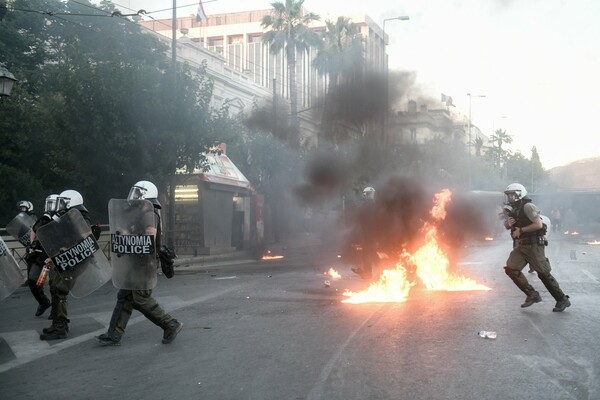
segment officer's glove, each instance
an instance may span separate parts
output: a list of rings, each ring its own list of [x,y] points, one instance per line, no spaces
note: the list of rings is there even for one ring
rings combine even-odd
[[[163,274],[169,279],[174,276],[174,260],[177,256],[173,250],[164,245],[161,245],[158,253]]]
[[[91,229],[92,233],[96,240],[99,240],[101,235],[102,229],[100,225],[99,224],[95,224],[91,226]]]

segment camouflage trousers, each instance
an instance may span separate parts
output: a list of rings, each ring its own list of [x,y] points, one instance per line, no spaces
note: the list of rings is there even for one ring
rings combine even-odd
[[[156,301],[152,296],[152,290],[130,290],[120,289],[117,296],[117,303],[113,312],[109,327],[109,332],[114,333],[119,336],[123,334],[126,328],[128,322],[134,309],[139,311],[148,319],[155,324],[163,329],[167,327],[169,321],[173,319]]]
[[[68,318],[68,299],[70,291],[74,282],[74,279],[65,279],[61,274],[56,271],[56,268],[51,268],[49,275],[49,282],[51,298],[51,318],[53,322],[64,323],[70,322]]]
[[[511,278],[518,288],[528,295],[535,291],[528,281],[526,277],[522,272],[527,264],[534,270],[550,294],[558,301],[562,300],[565,296],[561,289],[559,284],[551,273],[551,266],[549,261],[545,254],[545,246],[536,243],[528,244],[520,244],[516,243],[506,262],[505,272]]]

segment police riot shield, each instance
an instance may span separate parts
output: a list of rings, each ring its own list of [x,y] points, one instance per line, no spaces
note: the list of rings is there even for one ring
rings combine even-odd
[[[4,241],[0,236],[0,301],[9,296],[10,295],[25,282],[25,278],[21,272],[16,261]]]
[[[37,229],[37,237],[48,256],[52,261],[52,265],[65,281],[69,283],[71,295],[77,298],[85,297],[106,283],[111,277],[110,263],[102,251],[92,232],[90,227],[77,209],[71,209],[67,213]]]
[[[120,289],[135,290],[145,290],[155,288],[157,281],[156,237],[157,225],[157,220],[152,202],[145,200],[110,199],[108,205],[111,240],[111,252],[112,278],[114,286]]]
[[[20,213],[8,223],[6,227],[6,231],[14,238],[19,241],[22,245],[26,247],[31,244],[31,227],[35,224],[36,220],[33,216],[28,214],[24,212],[20,212]]]

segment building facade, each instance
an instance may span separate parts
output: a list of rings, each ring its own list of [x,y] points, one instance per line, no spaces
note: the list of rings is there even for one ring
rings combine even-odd
[[[449,108],[435,109],[430,109],[426,103],[418,106],[416,101],[410,100],[407,105],[406,111],[399,111],[389,117],[386,141],[392,146],[399,146],[407,144],[425,144],[430,140],[436,138],[448,143],[461,143],[468,146],[469,138],[469,127],[468,120],[462,114],[450,112]],[[475,152],[474,144],[479,137],[482,144],[482,151],[490,145],[488,137],[482,133],[476,125],[470,125],[472,146],[471,151]]]
[[[242,73],[261,86],[272,90],[275,81],[277,94],[285,98],[288,94],[286,61],[282,54],[273,55],[261,40],[265,31],[261,25],[262,17],[271,14],[271,9],[212,15],[206,19],[198,22],[194,15],[177,18],[176,34],[178,39],[185,36],[203,47],[221,55],[228,68]],[[297,55],[297,71],[298,107],[309,108],[316,97],[323,94],[326,88],[326,78],[319,75],[311,65],[316,53],[316,49],[311,49],[306,53]],[[381,28],[366,14],[350,15],[352,22],[358,25],[365,41],[364,48],[366,68],[376,71],[383,71],[385,61],[383,35]],[[173,30],[172,19],[160,19],[162,20],[138,21],[142,26],[171,39]],[[315,21],[310,28],[317,32],[325,31],[325,19],[330,19],[325,17],[320,21]]]
[[[198,22],[195,15],[179,17],[176,22],[177,59],[191,64],[209,60],[208,73],[215,78],[215,103],[233,99],[234,110],[245,109],[254,101],[271,102],[274,94],[286,100],[289,96],[287,63],[283,54],[272,54],[262,39],[265,30],[261,24],[263,17],[271,13],[271,9],[211,15]],[[409,102],[408,109],[389,116],[384,131],[386,143],[424,142],[437,136],[459,140],[468,145],[468,121],[463,115],[453,114],[448,110],[429,110],[421,106],[417,111],[415,102]],[[317,52],[314,48],[305,53],[298,54],[296,69],[299,116],[303,141],[310,147],[318,147],[318,134],[322,118],[315,107],[327,91],[327,77],[319,74],[311,64]],[[381,27],[366,14],[354,14],[348,16],[353,23],[357,24],[364,41],[365,70],[387,73],[387,57],[385,51],[386,36]],[[137,22],[142,26],[171,41],[173,32],[173,19],[160,19]],[[322,20],[313,22],[311,28],[317,32],[324,32],[326,20],[336,21],[337,16],[322,16]],[[477,137],[482,138],[487,146],[488,138],[475,126],[471,126],[472,145]]]

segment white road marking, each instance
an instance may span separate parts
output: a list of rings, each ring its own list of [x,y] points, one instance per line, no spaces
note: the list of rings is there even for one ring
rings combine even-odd
[[[39,333],[36,331],[26,331],[2,332],[2,336],[15,354],[16,358],[0,365],[0,373],[16,368],[40,358],[60,352],[60,351],[90,340],[96,336],[105,332],[112,313],[112,309],[111,312],[82,315],[88,317],[90,316],[106,326],[101,329],[71,338],[50,345],[47,341],[43,341],[39,339]],[[226,289],[217,292],[185,301],[173,296],[166,296],[161,299],[173,300],[166,303],[161,303],[166,311],[168,312],[206,301],[226,294],[233,291],[239,290],[239,285]],[[145,320],[145,316],[141,315],[130,320],[128,326],[136,324]],[[161,297],[154,297],[158,301]]]
[[[599,283],[600,281],[590,272],[586,270],[582,269],[581,271],[587,276],[595,283]]]
[[[38,353],[39,352],[48,351],[50,345],[48,342],[40,340],[40,333],[35,330],[29,330],[25,331],[20,331],[6,332],[2,333],[2,336],[9,346],[17,358],[29,357]]]

